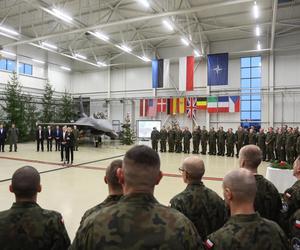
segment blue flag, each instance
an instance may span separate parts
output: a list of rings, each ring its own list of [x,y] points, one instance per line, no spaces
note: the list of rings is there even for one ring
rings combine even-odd
[[[160,59],[156,60],[152,60],[152,88],[161,88],[163,87],[164,73],[164,61],[163,59]]]
[[[228,53],[224,53],[222,54],[214,54],[208,55],[207,63],[208,81],[208,86],[221,85],[228,85]]]

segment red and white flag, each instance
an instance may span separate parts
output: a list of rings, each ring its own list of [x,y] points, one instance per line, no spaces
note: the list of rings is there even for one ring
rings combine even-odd
[[[148,108],[148,99],[141,99],[140,102],[140,117],[145,117],[147,116]]]
[[[165,98],[159,98],[157,101],[157,112],[164,113],[162,112],[166,112],[167,103],[167,99]]]
[[[185,57],[179,58],[179,91],[193,91],[194,87],[194,56],[189,56]]]
[[[148,102],[148,109],[147,116],[151,117],[155,117],[157,113],[157,100],[155,99],[149,99]]]

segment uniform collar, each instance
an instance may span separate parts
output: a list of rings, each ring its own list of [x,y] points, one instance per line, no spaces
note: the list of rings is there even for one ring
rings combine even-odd
[[[189,183],[186,188],[187,189],[191,189],[191,188],[199,186],[199,187],[203,187],[204,185],[202,181],[201,182],[193,183]]]
[[[252,214],[240,214],[234,215],[229,218],[228,223],[244,222],[248,222],[257,221],[260,217],[260,215],[256,212]]]
[[[39,205],[35,202],[14,202],[12,206],[13,210],[15,208],[28,208],[35,207],[39,207]]]
[[[158,202],[153,195],[154,194],[146,193],[130,193],[132,194],[124,195],[123,198],[122,197],[120,201],[123,202],[134,202],[132,203],[139,202],[155,203],[159,203]]]

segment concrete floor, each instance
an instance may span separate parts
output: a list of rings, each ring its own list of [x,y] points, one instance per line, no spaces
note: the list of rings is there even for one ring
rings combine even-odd
[[[105,167],[114,159],[121,158],[131,146],[124,146],[120,145],[116,142],[111,143],[107,142],[98,149],[88,145],[80,147],[78,152],[75,152],[74,163],[80,165],[73,167],[65,168],[61,165],[59,152],[35,152],[36,148],[35,143],[18,144],[18,152],[8,152],[6,146],[6,153],[0,153],[0,211],[10,208],[11,205],[14,200],[14,196],[8,191],[11,176],[16,169],[25,165],[30,165],[36,167],[41,173],[42,191],[38,196],[38,203],[44,208],[59,211],[63,216],[70,238],[73,239],[79,224],[81,217],[86,210],[103,200],[107,195],[107,187],[103,181]],[[156,188],[155,195],[159,202],[167,205],[172,197],[184,189],[185,185],[180,177],[178,170],[183,159],[187,157],[187,154],[165,153],[160,153],[161,161],[161,168],[165,175],[160,184]],[[230,170],[238,167],[238,161],[236,158],[216,156],[204,156],[199,155],[204,160],[206,167],[205,179],[204,181],[205,185],[214,190],[222,197],[222,178]],[[267,163],[262,163],[259,169],[260,174],[265,175],[266,171]],[[140,142],[140,143],[149,145],[149,142]]]

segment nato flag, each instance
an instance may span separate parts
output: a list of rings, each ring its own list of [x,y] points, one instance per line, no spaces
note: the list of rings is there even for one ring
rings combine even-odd
[[[212,54],[208,55],[207,63],[208,77],[208,86],[221,85],[228,85],[228,53],[223,53],[221,54]]]

